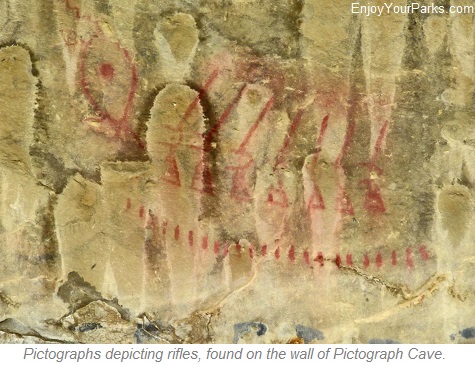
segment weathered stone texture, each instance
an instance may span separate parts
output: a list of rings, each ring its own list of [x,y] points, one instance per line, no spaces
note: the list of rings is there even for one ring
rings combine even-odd
[[[93,0],[36,1],[0,0],[0,342],[208,343],[343,342],[472,342],[475,324],[473,191],[475,184],[473,109],[475,76],[472,14],[384,14],[380,17],[352,14],[347,0],[203,0],[199,1]],[[393,0],[393,6],[405,6],[407,1]],[[447,9],[451,1],[435,1]]]

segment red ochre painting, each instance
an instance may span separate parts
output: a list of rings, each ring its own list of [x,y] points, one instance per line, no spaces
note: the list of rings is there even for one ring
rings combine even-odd
[[[394,0],[394,7],[373,15],[343,0],[265,0],[199,1],[91,0],[27,1],[5,0],[0,3],[0,155],[0,342],[175,343],[465,343],[475,341],[475,245],[473,189],[475,182],[474,106],[475,72],[473,13],[449,13],[451,1],[439,1],[442,11],[395,11],[407,2]]]

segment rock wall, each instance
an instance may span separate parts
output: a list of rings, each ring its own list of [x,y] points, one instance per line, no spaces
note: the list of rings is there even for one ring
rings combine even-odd
[[[472,124],[475,77],[473,8],[470,1],[434,0],[433,8],[409,8],[413,2],[394,0],[392,10],[369,15],[346,0],[166,0],[0,0],[0,246],[0,342],[167,343],[342,343],[450,343],[475,342],[475,248],[474,243],[475,129]],[[457,15],[448,11],[455,5],[467,7]]]

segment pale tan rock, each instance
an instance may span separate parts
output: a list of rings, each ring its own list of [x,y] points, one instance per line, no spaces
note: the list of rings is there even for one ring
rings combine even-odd
[[[0,3],[0,81],[0,212],[0,341],[32,343],[52,342],[161,343],[385,343],[402,342],[473,343],[473,189],[475,182],[473,88],[473,20],[471,14],[351,14],[351,2],[314,0],[269,2],[253,0],[219,1],[76,0],[52,2],[7,0]],[[397,0],[392,7],[407,5]]]

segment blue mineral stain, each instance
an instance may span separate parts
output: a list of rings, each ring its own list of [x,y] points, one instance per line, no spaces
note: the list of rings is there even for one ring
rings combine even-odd
[[[460,331],[461,336],[467,339],[475,338],[475,327],[472,327],[468,328],[463,329],[465,330]]]
[[[396,341],[391,339],[387,339],[373,338],[368,341],[369,344],[398,344],[400,343]]]
[[[304,326],[300,324],[296,326],[296,331],[297,337],[303,339],[305,343],[309,343],[315,339],[319,340],[323,340],[325,338],[324,337],[323,333],[319,330],[309,327]]]
[[[99,323],[95,323],[87,322],[89,323],[84,323],[75,327],[72,326],[68,328],[71,330],[75,330],[78,332],[86,332],[91,331],[102,328],[104,327]]]
[[[134,335],[137,344],[142,344],[146,341],[159,336],[160,335],[159,330],[156,325],[152,324],[146,324],[144,325],[139,323],[138,325],[137,323],[137,329]]]
[[[263,323],[259,322],[241,322],[243,323],[238,323],[234,325],[234,343],[238,343],[241,338],[247,333],[250,333],[251,331],[255,331],[258,336],[262,336],[266,334],[267,330],[267,325]]]

